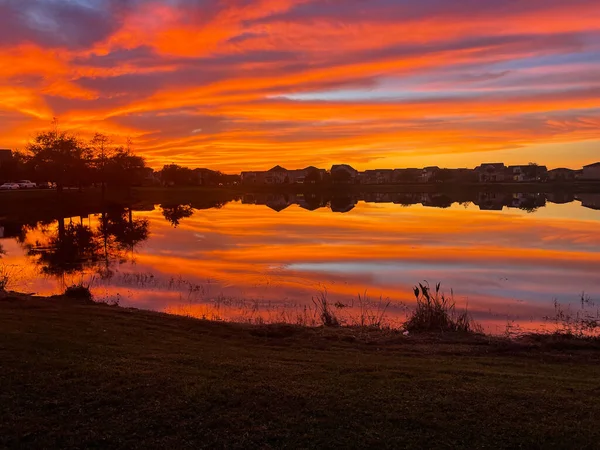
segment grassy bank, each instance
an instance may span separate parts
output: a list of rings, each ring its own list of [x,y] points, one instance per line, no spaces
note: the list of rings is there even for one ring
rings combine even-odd
[[[347,329],[305,329],[288,326],[254,327],[201,321],[81,302],[64,298],[44,299],[6,295],[0,299],[0,447],[158,448],[374,448],[594,448],[600,438],[597,422],[600,415],[600,355],[588,346],[554,346],[532,342],[516,343],[457,334],[412,336]]]

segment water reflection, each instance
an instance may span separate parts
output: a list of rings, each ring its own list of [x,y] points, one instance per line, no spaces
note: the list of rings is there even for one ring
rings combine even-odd
[[[19,223],[18,217],[5,215],[0,221],[4,237],[0,243],[6,250],[2,263],[22,267],[27,280],[26,290],[46,294],[59,292],[72,276],[94,277],[94,290],[98,296],[130,306],[204,317],[254,321],[310,321],[312,297],[326,289],[332,301],[353,306],[343,312],[352,315],[360,293],[368,292],[369,298],[390,300],[389,316],[402,317],[413,298],[412,285],[426,279],[455,290],[457,303],[466,304],[491,332],[499,332],[511,321],[525,322],[530,327],[540,326],[544,316],[552,313],[554,298],[565,304],[576,302],[583,290],[594,299],[600,294],[600,250],[598,194],[472,192],[394,193],[378,192],[349,194],[313,192],[280,194],[264,193],[247,194],[235,201],[200,199],[154,202],[150,198],[132,205],[108,205],[74,217],[62,214]]]
[[[136,247],[149,238],[149,223],[147,219],[141,218],[133,219],[133,208],[123,208],[117,204],[106,207],[94,225],[89,217],[78,219],[58,217],[52,226],[42,222],[36,227],[22,225],[17,240],[21,243],[31,261],[40,267],[42,274],[62,278],[66,275],[94,270],[103,277],[111,277],[111,266],[116,263],[122,263],[133,258]]]

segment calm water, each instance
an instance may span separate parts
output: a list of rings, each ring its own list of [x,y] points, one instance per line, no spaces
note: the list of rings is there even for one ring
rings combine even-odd
[[[314,319],[313,296],[326,291],[331,302],[346,305],[338,311],[349,323],[355,320],[360,311],[359,295],[367,294],[371,312],[376,313],[380,299],[391,301],[385,315],[390,322],[401,322],[414,302],[412,287],[419,281],[440,282],[447,292],[453,289],[456,303],[467,306],[488,331],[501,334],[509,322],[524,329],[548,327],[543,318],[553,313],[553,302],[577,305],[583,291],[593,300],[600,299],[600,217],[598,193],[574,199],[548,195],[477,195],[477,202],[452,203],[443,198],[410,194],[413,198],[390,198],[390,194],[372,194],[361,199],[349,198],[321,201],[300,196],[248,196],[215,209],[195,210],[189,206],[149,207],[147,212],[114,207],[102,213],[25,225],[6,223],[2,226],[3,272],[9,274],[11,289],[42,294],[60,293],[67,285],[80,282],[91,283],[96,297],[122,305],[216,319],[256,322],[281,320],[309,323]]]

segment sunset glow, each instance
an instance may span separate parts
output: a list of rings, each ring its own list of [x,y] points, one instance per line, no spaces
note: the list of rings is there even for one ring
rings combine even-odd
[[[128,135],[153,168],[172,163],[231,171],[268,168],[277,163],[289,168],[347,162],[359,169],[435,165],[474,167],[485,160],[519,164],[534,161],[549,165],[578,167],[597,160],[600,143],[600,3],[590,0],[542,0],[487,2],[432,0],[337,0],[325,1],[303,0],[136,0],[3,0],[0,7],[0,147],[19,149],[56,116],[62,126],[87,138],[94,131],[104,132],[123,142]]]

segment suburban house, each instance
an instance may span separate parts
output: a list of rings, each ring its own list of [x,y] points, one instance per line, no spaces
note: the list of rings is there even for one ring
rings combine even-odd
[[[346,164],[342,164],[340,165],[333,165],[330,171],[331,177],[333,183],[342,184],[354,184],[358,179],[359,172],[352,167]]]
[[[294,170],[288,171],[290,183],[301,184],[315,184],[319,183],[323,181],[327,173],[326,169],[319,169],[313,166],[310,166],[303,169]]]
[[[311,166],[303,169],[293,170],[288,170],[278,165],[267,171],[241,172],[241,184],[277,185],[282,184],[315,184],[321,181],[325,178],[327,172],[325,169],[321,169]]]
[[[586,180],[600,180],[600,162],[596,162],[598,163],[591,164],[583,167],[583,171],[581,177],[581,179]]]
[[[392,182],[398,184],[416,183],[418,182],[422,172],[422,169],[414,168],[408,168],[404,169],[393,169]]]
[[[391,184],[393,177],[393,169],[378,169],[376,170],[369,170],[362,172],[359,176],[361,184],[381,184]]]
[[[534,182],[545,181],[547,176],[548,171],[546,166],[539,166],[535,164],[529,164],[527,165],[521,165],[509,166],[507,171],[509,176],[505,177],[512,181],[519,182]]]
[[[440,171],[441,170],[439,167],[435,166],[430,166],[432,167],[427,167],[423,169],[419,178],[419,182],[424,183],[430,183],[435,181],[436,177]]]
[[[504,163],[485,163],[474,169],[478,176],[479,182],[485,183],[494,182],[501,182],[505,181],[505,174],[507,169]]]
[[[577,171],[571,169],[565,168],[556,168],[548,171],[548,179],[550,182],[554,182],[571,181],[575,180]]]

